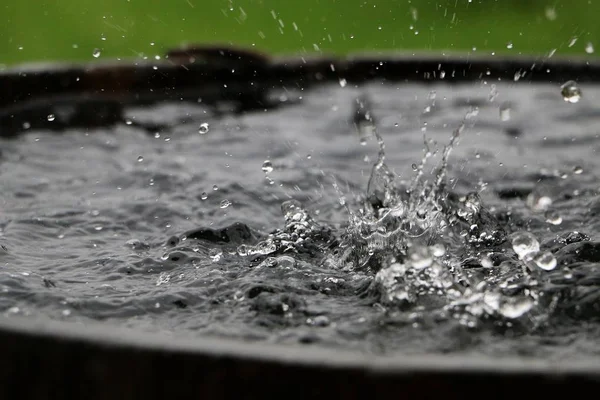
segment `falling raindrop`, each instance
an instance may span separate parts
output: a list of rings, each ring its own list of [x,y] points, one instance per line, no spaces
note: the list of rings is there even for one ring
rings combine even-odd
[[[540,268],[547,271],[552,270],[556,267],[557,263],[557,261],[553,255],[549,252],[544,252],[537,254],[533,259],[534,263]]]
[[[198,132],[203,135],[207,133],[209,130],[209,124],[205,122],[203,123],[201,123],[199,127]]]
[[[511,49],[513,48],[513,44],[512,42],[508,42],[506,46],[508,48],[506,49]]]
[[[225,199],[223,200],[222,200],[220,204],[220,208],[224,209],[229,207],[232,203],[229,200]]]
[[[554,225],[560,225],[562,222],[562,218],[557,212],[553,211],[547,211],[544,216],[545,216],[546,222],[551,224]]]
[[[209,197],[208,196],[206,192],[202,192],[201,196],[201,200],[205,200]]]
[[[142,162],[144,161],[144,157],[140,155],[139,157],[138,155],[137,162]]]
[[[92,54],[94,58],[96,58],[100,57],[101,53],[101,50],[97,48],[94,49]]]
[[[583,173],[583,168],[580,166],[575,166],[573,169],[573,173],[578,175]]]
[[[594,53],[594,48],[592,43],[590,42],[589,41],[586,45],[585,50],[587,54],[591,54]]]
[[[501,121],[505,122],[510,120],[511,118],[510,114],[511,112],[511,104],[506,102],[501,105],[499,109],[500,117]]]
[[[576,103],[580,101],[582,94],[580,89],[575,81],[570,80],[561,86],[561,93],[565,101],[571,103]]]
[[[519,232],[513,236],[512,241],[512,245],[513,249],[520,259],[524,259],[528,255],[532,253],[537,253],[539,250],[539,243],[535,237],[531,233],[527,232]]]
[[[266,174],[268,174],[272,172],[273,171],[273,167],[271,161],[269,160],[265,160],[262,166],[262,171]]]
[[[47,120],[51,122],[55,120],[55,116],[54,114],[50,114],[47,116]]]
[[[214,184],[216,185],[213,185],[213,191],[215,191],[219,190],[219,189],[218,185]]]
[[[339,83],[342,88],[346,87],[347,83],[346,79],[342,78],[339,81]]]

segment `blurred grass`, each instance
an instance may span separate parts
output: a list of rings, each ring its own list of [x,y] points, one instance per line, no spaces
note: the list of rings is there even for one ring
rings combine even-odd
[[[353,51],[390,49],[442,51],[467,51],[472,53],[521,54],[543,55],[556,48],[558,54],[573,54],[586,55],[585,48],[588,42],[595,44],[600,53],[600,0],[430,0],[136,0],[0,0],[0,64],[45,60],[93,60],[92,52],[97,48],[101,50],[101,58],[163,55],[165,49],[185,43],[228,43],[254,47],[271,53],[324,51],[341,54]],[[568,47],[575,36],[578,42]],[[506,48],[509,41],[513,49]]]

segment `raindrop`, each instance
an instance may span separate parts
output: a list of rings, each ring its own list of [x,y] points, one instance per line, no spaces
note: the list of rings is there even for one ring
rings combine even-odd
[[[552,270],[556,267],[557,263],[557,261],[553,255],[549,252],[544,252],[537,254],[533,259],[534,263],[540,268],[547,271]]]
[[[346,87],[347,83],[346,79],[342,78],[339,81],[339,83],[342,88]]]
[[[508,48],[506,49],[511,49],[513,48],[513,44],[512,42],[508,42],[506,46]]]
[[[225,199],[223,200],[222,200],[220,204],[220,208],[224,209],[228,207],[232,204],[229,200]]]
[[[532,299],[528,297],[520,299],[512,299],[512,298],[501,306],[499,312],[505,317],[511,319],[515,319],[520,317],[530,311],[534,304]]]
[[[583,168],[580,166],[575,166],[573,169],[573,173],[578,175],[583,173]]]
[[[577,37],[572,37],[569,42],[568,47],[573,47],[576,43],[578,39]]]
[[[585,50],[587,54],[591,54],[594,53],[594,48],[592,43],[590,42],[589,41],[586,45]]]
[[[545,218],[547,223],[549,223],[553,225],[560,225],[563,221],[561,216],[557,213],[554,211],[547,211],[545,214]]]
[[[98,58],[101,54],[101,50],[97,48],[94,49],[92,54],[94,58]]]
[[[217,249],[210,249],[209,252],[209,256],[213,262],[217,262],[221,260],[222,254],[223,254],[221,250]]]
[[[216,185],[217,184],[213,185],[213,191],[215,191],[219,190],[218,186]]]
[[[137,162],[143,162],[144,158],[144,157],[140,155],[139,157],[138,155]]]
[[[202,192],[201,196],[201,200],[205,200],[209,197],[208,196],[206,192]]]
[[[47,120],[51,122],[55,120],[55,116],[54,114],[50,114],[47,116]]]
[[[262,166],[262,171],[266,174],[268,174],[272,172],[273,171],[273,167],[271,161],[269,160],[265,160]]]
[[[505,122],[510,120],[511,116],[510,117],[511,107],[510,103],[504,103],[500,106],[499,110],[500,116],[501,121]]]
[[[580,89],[575,81],[570,80],[561,86],[561,93],[565,101],[571,103],[576,103],[580,101],[582,94]]]
[[[519,232],[513,236],[512,241],[512,245],[513,249],[520,259],[524,259],[528,254],[539,252],[539,243],[535,237],[531,233],[525,232]]]
[[[209,130],[209,124],[205,122],[201,124],[200,124],[198,132],[203,135],[206,134]]]

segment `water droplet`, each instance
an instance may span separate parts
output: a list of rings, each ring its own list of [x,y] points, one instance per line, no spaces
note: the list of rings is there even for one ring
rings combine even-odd
[[[243,244],[239,246],[238,245],[237,252],[239,256],[244,257],[248,255],[248,249],[246,245]]]
[[[312,157],[312,155],[310,154],[309,155],[308,153],[307,158],[309,161]]]
[[[154,137],[158,139],[159,137],[160,139],[160,133],[158,132],[157,131],[154,135]]]
[[[94,49],[92,54],[94,58],[98,58],[101,54],[101,50],[97,48]]]
[[[515,298],[517,299],[510,298],[503,304],[501,306],[499,312],[505,317],[510,319],[514,319],[518,318],[522,316],[532,309],[534,303],[532,299],[528,297],[523,298]]]
[[[568,47],[573,47],[576,43],[578,39],[578,37],[572,37],[569,42],[568,45]]]
[[[213,185],[213,191],[215,191],[219,190],[218,186],[216,185],[217,184]]]
[[[225,199],[223,200],[222,200],[220,204],[220,208],[224,209],[228,207],[232,204],[229,200]]]
[[[546,251],[538,254],[533,258],[534,263],[540,268],[547,271],[552,270],[556,267],[557,261],[554,256],[550,252]]]
[[[139,157],[138,155],[137,162],[143,162],[144,158],[144,157],[140,155]]]
[[[583,168],[580,166],[575,166],[573,169],[573,173],[578,175],[583,173]]]
[[[508,42],[506,46],[508,48],[506,49],[511,49],[513,48],[513,44],[512,42]]]
[[[537,191],[533,191],[527,196],[526,201],[526,205],[531,209],[535,211],[545,211],[551,206],[553,202],[552,198],[546,195],[542,194]]]
[[[510,120],[511,116],[510,117],[511,107],[510,103],[504,103],[499,107],[500,117],[501,121],[505,122]]]
[[[201,200],[205,200],[209,197],[208,196],[206,192],[202,192],[201,196]]]
[[[571,103],[575,103],[579,102],[582,96],[581,91],[576,82],[571,80],[565,83],[561,86],[561,93],[565,101]]]
[[[47,120],[50,121],[50,122],[55,120],[55,116],[54,114],[50,114],[47,116]]]
[[[587,54],[591,54],[594,53],[594,48],[592,43],[590,42],[589,41],[586,45],[585,50]]]
[[[512,241],[512,245],[513,249],[520,259],[524,259],[528,254],[539,252],[539,243],[535,237],[531,233],[527,232],[519,232],[513,236]]]
[[[221,258],[223,253],[222,252],[220,249],[210,249],[208,254],[212,261],[212,262],[216,262],[220,261]]]
[[[418,169],[418,167],[416,163],[413,163],[411,166],[411,167],[413,171],[417,171]]]
[[[563,222],[562,218],[559,214],[554,211],[547,211],[545,214],[546,223],[547,222],[553,225],[559,225]]]
[[[198,132],[203,135],[207,133],[209,130],[209,124],[205,122],[200,124]]]
[[[346,79],[342,78],[339,81],[339,83],[342,88],[346,87],[347,83]]]
[[[273,171],[273,167],[271,161],[269,160],[265,160],[262,166],[262,171],[266,174],[268,174]]]

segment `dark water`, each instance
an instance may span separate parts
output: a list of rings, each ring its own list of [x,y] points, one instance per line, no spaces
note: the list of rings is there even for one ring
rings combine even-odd
[[[1,140],[0,169],[0,309],[7,316],[26,315],[78,322],[94,321],[181,336],[226,336],[248,340],[346,348],[379,353],[477,353],[555,358],[598,356],[600,301],[600,160],[600,87],[584,85],[582,100],[575,105],[563,101],[558,84],[537,85],[509,83],[459,85],[370,85],[358,88],[334,86],[283,95],[284,106],[276,110],[235,115],[197,106],[170,104],[128,110],[129,123],[111,128],[66,132],[31,131],[15,140]],[[371,118],[385,143],[385,160],[379,158],[379,144],[373,135],[361,144],[353,119],[369,134]],[[445,146],[454,140],[446,171],[441,165]],[[199,134],[200,124],[209,123],[208,133]],[[421,168],[426,146],[432,155]],[[163,125],[151,132],[139,126]]]

